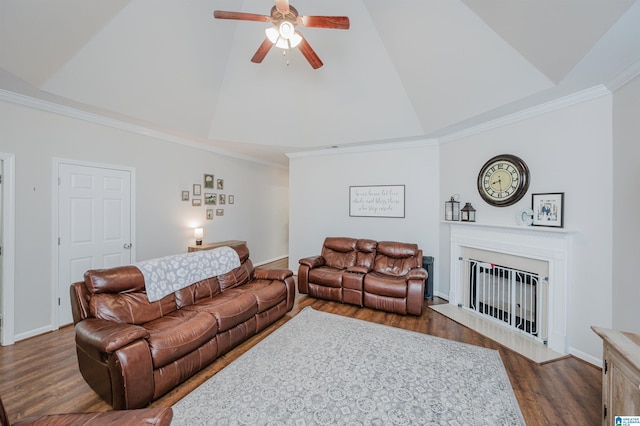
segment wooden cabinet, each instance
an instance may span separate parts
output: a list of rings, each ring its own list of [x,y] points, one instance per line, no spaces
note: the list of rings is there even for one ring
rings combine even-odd
[[[640,335],[592,326],[593,331],[603,339],[603,354],[602,381],[603,425],[613,425],[615,416],[640,416]]]
[[[240,240],[229,240],[227,241],[216,242],[212,243],[199,245],[188,246],[188,252],[193,252],[197,251],[208,250],[224,246],[234,247],[239,245],[246,244],[246,241]]]

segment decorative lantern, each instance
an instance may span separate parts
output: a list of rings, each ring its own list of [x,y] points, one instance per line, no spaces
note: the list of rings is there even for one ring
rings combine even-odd
[[[460,203],[455,200],[454,196],[451,196],[450,200],[445,202],[445,220],[450,221],[460,221]]]
[[[461,221],[466,222],[475,222],[475,216],[476,210],[472,207],[471,203],[467,202],[463,208],[461,210]]]

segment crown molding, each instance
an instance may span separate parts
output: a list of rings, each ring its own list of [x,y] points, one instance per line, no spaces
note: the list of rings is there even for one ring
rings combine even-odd
[[[438,139],[428,138],[422,138],[418,140],[378,143],[371,143],[367,144],[341,147],[336,146],[319,150],[303,151],[287,153],[286,156],[290,158],[316,157],[357,153],[364,153],[382,151],[406,149],[434,146],[439,145]]]
[[[16,93],[0,89],[0,101],[4,101],[76,119],[117,129],[136,134],[150,137],[199,149],[230,157],[274,167],[286,169],[288,167],[282,165],[252,157],[239,154],[229,151],[218,149],[197,140],[174,135],[148,127],[134,124],[124,121],[85,111],[53,102]]]
[[[612,92],[616,91],[640,75],[640,58],[639,58],[623,71],[610,81],[607,85]]]
[[[438,145],[479,134],[491,130],[594,99],[602,96],[609,95],[636,77],[640,74],[640,59],[609,83],[611,90],[603,85],[599,85],[529,108],[513,113],[436,138],[422,137],[395,141],[377,142],[341,147],[333,147],[315,150],[285,153],[288,158],[300,158],[405,149]],[[194,139],[174,135],[147,127],[131,123],[48,101],[0,89],[0,101],[5,101],[125,131],[187,146],[243,160],[279,168],[287,168],[286,166],[257,158],[215,148],[207,144]]]
[[[535,117],[543,114],[561,109],[578,104],[613,93],[603,85],[598,85],[591,88],[566,96],[529,108],[494,119],[459,131],[448,134],[439,138],[440,143],[448,143],[459,139],[476,135],[497,128]]]

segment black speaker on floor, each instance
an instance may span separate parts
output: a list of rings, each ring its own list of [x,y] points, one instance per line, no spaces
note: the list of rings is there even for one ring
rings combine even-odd
[[[423,256],[422,261],[422,267],[427,270],[428,275],[427,279],[425,283],[424,295],[424,299],[431,300],[433,299],[433,269],[434,257],[430,256]]]

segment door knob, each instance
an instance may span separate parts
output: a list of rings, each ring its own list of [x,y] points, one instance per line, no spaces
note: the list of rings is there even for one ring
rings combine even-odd
[[[126,249],[130,249],[132,246],[132,244],[130,243],[126,243],[122,246]]]

